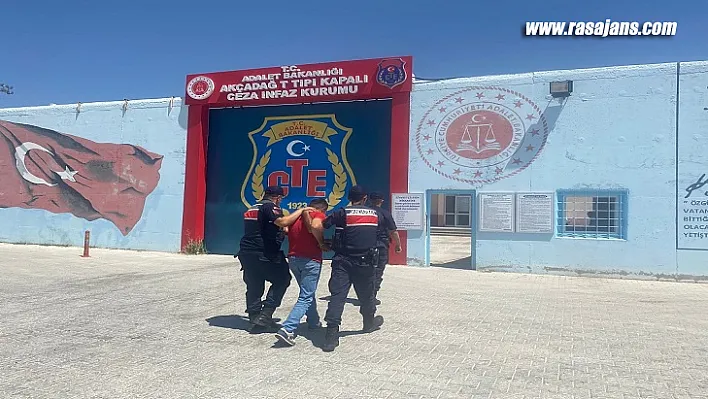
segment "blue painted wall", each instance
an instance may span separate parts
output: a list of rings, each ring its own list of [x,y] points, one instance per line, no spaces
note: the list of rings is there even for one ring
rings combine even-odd
[[[708,275],[708,251],[677,251],[677,196],[703,173],[708,174],[708,156],[705,152],[708,136],[708,63],[663,64],[547,72],[416,83],[412,96],[409,187],[411,192],[424,192],[431,189],[476,189],[478,193],[494,191],[627,190],[627,239],[564,238],[553,234],[475,233],[474,255],[477,269],[501,270],[538,273],[553,272],[666,275]],[[508,162],[484,168],[484,158],[480,164],[460,162],[454,166],[433,141],[453,109],[464,105],[476,107],[497,104],[508,110],[514,128],[509,128],[512,154]],[[409,264],[426,264],[426,232],[409,232]],[[571,80],[575,83],[572,95],[563,101],[549,96],[549,81]],[[677,155],[680,151],[681,174],[677,187]]]
[[[705,202],[708,198],[708,185],[692,191],[687,199],[686,189],[703,175],[708,176],[708,62],[693,62],[691,63],[681,63],[679,81],[679,106],[678,167],[678,188],[677,192],[678,214],[678,235],[677,240],[678,248],[686,248],[677,250],[677,273],[681,275],[708,275],[708,216],[708,207]],[[696,221],[698,216],[702,221]]]
[[[181,231],[184,188],[185,153],[187,117],[186,109],[179,98],[168,99],[129,101],[125,110],[123,101],[85,104],[81,105],[77,113],[77,104],[0,110],[0,120],[31,125],[82,138],[98,143],[131,144],[162,157],[157,185],[147,196],[143,209],[140,202],[120,204],[119,208],[132,207],[132,212],[142,212],[139,220],[125,236],[117,226],[104,217],[91,221],[66,213],[54,213],[40,209],[24,209],[17,207],[0,209],[0,242],[68,245],[83,246],[83,231],[91,230],[91,244],[100,247],[170,251],[179,251]],[[27,189],[25,185],[9,184],[12,176],[8,174],[0,184],[0,192],[8,194]],[[122,171],[127,176],[139,176],[141,172],[124,170],[127,160],[125,155],[120,155],[112,171]],[[91,194],[94,202],[111,201],[116,194],[111,192],[113,185],[109,181],[107,192]],[[8,156],[1,157],[7,163],[1,166],[15,172],[15,159],[7,161]],[[42,151],[35,150],[26,156],[36,162]],[[5,155],[14,153],[3,148]]]
[[[708,171],[708,62],[691,62],[493,76],[416,83],[412,95],[409,186],[412,193],[433,190],[474,190],[478,193],[499,191],[622,190],[627,192],[627,237],[618,239],[563,238],[555,234],[475,233],[473,261],[478,269],[541,273],[566,272],[660,276],[707,276],[708,272],[708,221],[684,218],[708,216],[708,186],[694,190],[687,200],[686,189]],[[38,209],[0,208],[0,242],[82,245],[83,230],[91,230],[93,246],[170,251],[179,251],[184,183],[184,165],[187,118],[186,108],[177,97],[170,106],[170,99],[130,101],[124,112],[122,102],[83,104],[77,114],[76,105],[0,109],[0,121],[29,124],[101,143],[127,143],[162,156],[157,186],[147,197],[140,221],[124,236],[115,224],[103,218],[90,221],[66,213],[58,214]],[[440,152],[448,143],[444,139],[437,144],[435,132],[446,128],[461,113],[490,105],[510,123],[492,119],[510,153],[497,159],[450,160],[450,154]],[[408,237],[408,264],[425,266],[427,231],[410,231]],[[574,93],[564,101],[548,96],[549,81],[573,80]],[[14,160],[5,155],[2,168],[15,168]],[[7,182],[0,181],[0,194],[8,191]]]

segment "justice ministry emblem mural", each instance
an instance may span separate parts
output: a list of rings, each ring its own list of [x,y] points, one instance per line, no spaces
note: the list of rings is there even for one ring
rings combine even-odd
[[[283,187],[285,194],[281,204],[283,211],[287,213],[307,206],[313,198],[325,198],[329,204],[329,210],[348,205],[347,195],[349,188],[357,184],[347,160],[346,145],[353,130],[338,123],[334,114],[320,115],[267,117],[260,128],[248,134],[253,146],[254,157],[249,171],[242,184],[242,201],[248,208],[263,197],[265,187],[275,185]]]
[[[540,153],[546,142],[549,131],[547,122],[538,106],[522,94],[509,89],[491,86],[475,86],[454,92],[439,100],[425,114],[418,124],[415,135],[417,151],[427,166],[437,173],[449,179],[472,184],[490,183],[515,175],[530,165]]]

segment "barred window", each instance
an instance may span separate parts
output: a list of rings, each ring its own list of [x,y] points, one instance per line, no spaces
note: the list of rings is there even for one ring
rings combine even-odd
[[[620,191],[586,191],[564,190],[557,193],[558,204],[557,225],[557,235],[563,237],[571,237],[608,239],[612,238],[619,239],[626,239],[626,229],[627,217],[626,212],[627,193]]]

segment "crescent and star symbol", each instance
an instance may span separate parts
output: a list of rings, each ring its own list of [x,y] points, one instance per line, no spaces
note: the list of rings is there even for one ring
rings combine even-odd
[[[310,146],[306,145],[303,141],[297,140],[293,140],[287,145],[286,150],[289,155],[296,157],[300,157],[304,155],[308,151],[310,151]],[[303,148],[301,153],[296,153],[294,149],[294,148],[296,144],[302,144]]]
[[[37,185],[56,186],[56,183],[52,184],[41,178],[32,174],[27,168],[25,162],[26,155],[32,150],[36,150],[43,151],[52,155],[54,155],[51,151],[35,143],[29,142],[25,142],[15,148],[16,168],[24,180]],[[72,182],[76,182],[74,175],[78,173],[77,171],[73,171],[67,165],[64,171],[59,172],[51,171],[55,173],[63,180],[68,180]]]
[[[479,114],[474,114],[471,118],[472,122],[476,123],[480,123],[486,119],[485,116],[484,118],[483,116],[481,121],[476,119],[478,116],[482,116]]]

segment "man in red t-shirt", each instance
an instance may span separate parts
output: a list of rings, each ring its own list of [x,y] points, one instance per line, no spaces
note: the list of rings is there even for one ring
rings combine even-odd
[[[298,299],[288,317],[276,335],[279,340],[289,345],[294,345],[295,332],[303,316],[307,316],[306,320],[309,328],[321,328],[320,318],[317,311],[315,295],[320,276],[322,263],[322,251],[329,251],[324,241],[324,230],[322,222],[326,217],[325,213],[328,208],[328,202],[323,199],[315,199],[310,202],[309,207],[315,208],[315,211],[303,212],[302,216],[288,228],[288,244],[289,248],[288,259],[290,268],[300,288]]]

